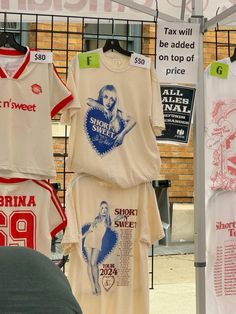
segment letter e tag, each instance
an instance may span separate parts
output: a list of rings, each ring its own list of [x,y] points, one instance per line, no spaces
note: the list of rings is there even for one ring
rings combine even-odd
[[[228,75],[229,68],[228,64],[223,63],[219,62],[213,62],[211,65],[210,70],[210,74],[211,76],[215,76],[219,78],[226,79],[227,79]]]
[[[78,55],[79,59],[79,64],[80,68],[99,68],[100,66],[100,57],[98,53],[81,53]]]

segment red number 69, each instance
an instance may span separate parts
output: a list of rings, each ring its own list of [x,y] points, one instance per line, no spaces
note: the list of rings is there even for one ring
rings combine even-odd
[[[35,249],[36,242],[35,237],[35,232],[36,218],[35,214],[31,211],[14,211],[8,216],[2,211],[0,211],[0,246],[17,245],[22,241],[23,241],[25,247]],[[1,227],[8,227],[9,236],[3,231]],[[9,243],[9,239],[11,239],[18,243]]]

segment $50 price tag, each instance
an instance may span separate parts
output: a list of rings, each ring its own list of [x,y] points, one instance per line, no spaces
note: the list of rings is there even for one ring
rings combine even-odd
[[[30,54],[30,62],[45,63],[52,63],[52,53],[50,52],[31,51]]]
[[[150,68],[151,62],[150,58],[147,57],[141,54],[136,53],[132,53],[130,60],[130,63],[131,65],[143,68],[147,68],[148,69]]]

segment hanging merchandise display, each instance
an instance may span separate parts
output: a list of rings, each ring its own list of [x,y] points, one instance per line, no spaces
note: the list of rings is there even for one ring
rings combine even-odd
[[[235,236],[236,225],[235,216],[236,165],[236,131],[235,124],[236,120],[235,91],[233,87],[236,80],[236,65],[229,57],[213,63],[205,70],[205,94],[206,112],[205,147],[206,165],[205,169],[206,191],[206,245],[207,249],[206,284],[206,295],[207,313],[231,313],[231,309],[235,307],[236,286],[234,275],[236,270],[234,266],[235,255],[234,252],[236,247]]]
[[[118,314],[149,313],[148,288],[149,283],[148,270],[148,251],[151,244],[155,241],[163,238],[164,234],[154,190],[151,183],[146,183],[123,189],[94,177],[86,175],[76,175],[71,182],[67,190],[66,201],[67,206],[68,224],[62,242],[66,254],[70,253],[70,260],[68,266],[68,277],[75,295],[82,309],[84,314],[96,313],[107,314],[113,313]]]
[[[151,181],[159,176],[160,168],[160,157],[155,138],[165,127],[158,80],[150,58],[124,49],[117,40],[108,40],[103,48],[76,55],[72,61],[68,78],[68,88],[64,86],[54,69],[50,53],[26,48],[26,52],[20,49],[4,47],[0,49],[2,53],[0,75],[4,90],[0,106],[8,121],[13,121],[7,130],[5,142],[13,143],[7,156],[3,156],[10,164],[0,171],[3,186],[0,195],[0,203],[3,207],[0,235],[1,245],[8,246],[14,245],[25,246],[39,251],[51,257],[51,237],[66,227],[67,220],[65,214],[61,215],[53,206],[46,207],[50,202],[45,194],[42,208],[38,210],[38,201],[44,198],[36,188],[47,188],[46,182],[38,178],[53,178],[52,164],[48,156],[52,151],[48,138],[52,144],[48,126],[52,117],[62,109],[62,121],[71,123],[68,156],[68,166],[73,158],[80,163],[80,156],[87,156],[81,168],[72,171],[92,174],[88,181],[80,183],[80,189],[85,192],[85,200],[78,198],[76,202],[80,205],[80,213],[83,218],[84,248],[79,254],[83,252],[88,255],[83,268],[83,276],[87,275],[87,267],[93,262],[98,250],[105,252],[101,259],[97,260],[102,278],[92,282],[88,276],[85,288],[90,287],[90,296],[99,297],[102,291],[113,291],[113,286],[119,289],[118,298],[123,295],[123,288],[130,293],[133,300],[128,306],[131,313],[140,307],[142,312],[148,312],[149,276],[148,253],[153,242],[164,237],[164,233],[157,204],[156,197]],[[71,252],[68,261],[68,269],[72,269],[75,275],[80,276],[79,265]],[[75,214],[68,200],[64,204],[69,218]],[[88,212],[88,219],[82,216],[87,212],[86,203],[89,199],[93,203]],[[110,218],[102,219],[109,205]],[[119,303],[116,291],[111,303]],[[58,198],[54,201],[54,193],[51,200],[55,206],[60,204]],[[82,129],[83,133],[77,146],[77,135]],[[117,311],[124,312],[124,305],[117,305]],[[91,195],[87,190],[91,180],[93,187]],[[23,150],[27,151],[27,156],[20,161]],[[136,307],[132,305],[138,295],[139,301]],[[96,273],[96,266],[90,266],[91,272]],[[9,184],[14,184],[14,189],[9,192]],[[71,233],[71,224],[66,231],[66,235]],[[16,124],[18,133],[10,128]],[[124,196],[123,202],[114,200]],[[101,168],[101,180],[97,172]],[[22,143],[21,147],[16,147],[16,143]],[[34,95],[27,96],[27,90]],[[136,280],[137,268],[140,273]],[[10,36],[6,35],[6,39],[10,42]],[[100,182],[104,188],[99,190]],[[23,125],[19,132],[20,121]],[[104,239],[110,243],[104,245]],[[17,91],[12,90],[16,84]],[[2,126],[6,128],[7,121]],[[125,303],[129,302],[127,296]],[[34,133],[37,128],[39,133]],[[28,191],[23,191],[24,186]],[[98,191],[96,196],[93,191]],[[111,193],[111,198],[106,197]]]
[[[12,48],[0,48],[0,85],[1,89],[0,108],[1,112],[0,119],[1,132],[0,133],[1,148],[0,161],[0,175],[4,177],[17,177],[35,179],[45,179],[54,178],[56,174],[53,157],[52,142],[51,118],[69,102],[73,98],[70,92],[61,81],[52,63],[49,63],[41,58],[32,60],[32,55],[35,59],[35,53],[28,48],[26,54]]]
[[[66,227],[67,221],[64,211],[61,206],[60,202],[53,187],[47,182],[43,180],[39,181],[26,179],[4,178],[0,178],[0,231],[0,246],[8,246],[19,245],[34,249],[44,254],[50,258],[51,256],[51,237]]]
[[[77,174],[66,191],[66,207],[69,223],[62,241],[65,254],[69,254],[68,274],[73,291],[85,314],[95,312],[103,314],[116,313],[148,313],[148,249],[153,242],[164,237],[164,233],[157,204],[156,197],[151,181],[159,176],[160,168],[160,157],[155,138],[165,128],[160,89],[156,74],[149,58],[123,49],[117,40],[107,40],[104,47],[84,53],[78,53],[72,60],[68,75],[67,86],[72,92],[74,100],[62,110],[61,122],[71,124],[67,165],[69,169]],[[78,280],[82,281],[84,285],[78,285]]]
[[[145,63],[142,67],[129,64],[133,58],[114,51],[103,52],[102,48],[86,53],[78,54],[73,58],[68,77],[68,87],[72,92],[74,99],[63,111],[62,118],[63,123],[71,124],[70,138],[67,165],[69,169],[77,173],[87,173],[125,188],[153,180],[158,178],[160,170],[160,157],[155,136],[160,134],[165,127],[159,85],[154,68],[147,68]]]

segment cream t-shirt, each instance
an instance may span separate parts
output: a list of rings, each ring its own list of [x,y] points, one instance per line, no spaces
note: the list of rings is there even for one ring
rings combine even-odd
[[[45,179],[54,178],[56,174],[53,156],[51,118],[69,102],[73,98],[70,91],[66,87],[60,79],[52,63],[35,63],[30,61],[30,50],[28,49],[25,55],[15,49],[0,48],[0,141],[1,145],[0,164],[0,175],[3,177],[17,177],[35,179]]]
[[[81,68],[79,64],[79,55],[75,56],[70,66],[67,86],[72,92],[74,99],[63,111],[62,122],[71,125],[67,165],[69,170],[79,173],[88,173],[108,182],[115,183],[124,188],[129,187],[158,178],[160,167],[160,156],[156,141],[156,137],[165,127],[160,93],[160,89],[155,70],[136,67],[130,64],[130,58],[114,52],[103,53],[102,48],[91,52],[98,54],[99,62],[99,68]]]
[[[64,249],[64,254],[70,253],[68,267],[68,278],[71,284],[73,292],[77,299],[84,314],[94,313],[99,314],[149,314],[149,279],[148,254],[150,245],[155,241],[163,238],[164,234],[154,190],[151,183],[144,183],[128,189],[123,189],[87,175],[76,175],[69,185],[66,195],[66,209],[68,224],[62,242]],[[92,246],[91,233],[96,240]],[[87,242],[87,237],[91,238]]]

